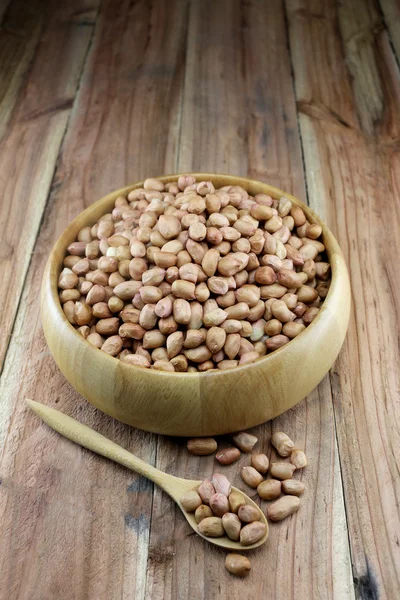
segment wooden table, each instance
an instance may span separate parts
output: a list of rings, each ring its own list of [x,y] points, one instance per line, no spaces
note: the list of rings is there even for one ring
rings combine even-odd
[[[400,592],[399,460],[400,454],[399,352],[400,160],[400,4],[394,0],[202,0],[71,0],[62,3],[55,0],[0,0],[1,25],[0,36],[0,170],[2,189],[0,216],[0,362],[2,369],[0,392],[0,600],[232,599],[396,599]],[[212,472],[214,459],[189,456],[182,441],[160,437],[124,426],[89,406],[64,380],[50,356],[41,331],[39,311],[40,280],[48,252],[66,224],[86,206],[113,189],[148,176],[197,170],[222,172],[259,178],[294,193],[313,207],[336,233],[345,255],[352,279],[353,309],[347,339],[335,367],[311,395],[290,412],[256,429],[261,447],[268,448],[272,430],[284,430],[306,449],[310,464],[302,476],[308,488],[298,515],[272,526],[268,545],[252,556],[253,571],[246,581],[235,579],[224,570],[224,555],[193,535],[168,497],[143,479],[64,440],[44,426],[24,405],[29,396],[81,420],[163,470],[196,479]],[[225,470],[241,486],[238,463]]]

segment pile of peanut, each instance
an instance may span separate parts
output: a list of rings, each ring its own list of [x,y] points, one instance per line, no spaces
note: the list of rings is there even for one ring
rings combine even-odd
[[[194,512],[194,517],[198,525],[198,531],[203,535],[209,537],[220,537],[227,535],[232,541],[240,541],[240,545],[247,546],[252,545],[261,539],[266,534],[266,525],[260,521],[261,513],[259,509],[253,505],[247,503],[243,495],[231,489],[231,484],[224,475],[216,473],[209,479],[205,479],[196,490],[190,490],[181,497],[180,501],[183,508],[189,512]]]
[[[292,440],[283,432],[275,432],[270,440],[277,452],[282,458],[289,458],[289,461],[277,461],[270,463],[268,456],[263,453],[254,453],[253,449],[258,440],[256,436],[245,432],[240,432],[231,438],[236,445],[217,451],[217,441],[213,438],[196,438],[188,440],[187,445],[188,451],[195,455],[206,456],[216,452],[215,458],[222,465],[229,465],[237,461],[241,457],[241,452],[252,453],[250,465],[242,467],[240,472],[243,480],[249,487],[255,489],[262,500],[275,500],[267,507],[266,516],[272,521],[280,521],[298,511],[300,504],[299,496],[303,495],[305,488],[304,483],[292,477],[294,472],[307,466],[307,458],[303,450],[296,448]],[[237,576],[243,576],[247,575],[251,567],[249,560],[244,556],[237,554],[228,554],[225,565],[228,571]],[[229,499],[233,494],[240,495],[234,492],[223,505],[233,513],[236,504]],[[203,501],[200,492],[189,492],[198,501]],[[224,530],[224,515],[219,532]],[[250,544],[261,539],[261,535],[253,539]],[[225,517],[230,526],[232,517]],[[200,505],[199,511],[208,508]],[[211,480],[205,480],[200,488]],[[270,477],[265,479],[268,470]],[[213,517],[211,513],[203,516]],[[212,476],[218,478],[224,476],[218,475]],[[242,538],[240,532],[240,540],[243,545]],[[226,534],[230,537],[229,532],[225,530]],[[201,531],[206,535],[212,534]],[[284,496],[280,497],[283,491]],[[240,508],[238,515],[240,517]]]
[[[70,244],[59,279],[59,297],[68,320],[88,342],[110,355],[136,366],[174,372],[207,371],[211,369],[228,369],[253,362],[287,343],[303,331],[317,315],[330,286],[330,266],[324,255],[325,247],[320,240],[321,226],[308,221],[302,209],[285,197],[275,200],[264,194],[251,195],[241,186],[226,186],[216,190],[210,181],[196,182],[194,176],[186,175],[167,185],[156,179],[147,179],[142,187],[117,198],[113,212],[103,215],[94,226],[80,229],[76,241]]]

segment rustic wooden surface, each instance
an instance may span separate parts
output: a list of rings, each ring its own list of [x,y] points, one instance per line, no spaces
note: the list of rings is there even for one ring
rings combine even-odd
[[[396,599],[400,588],[399,458],[400,454],[399,364],[400,144],[400,9],[397,0],[217,0],[161,0],[156,2],[120,0],[73,0],[62,5],[54,0],[0,1],[0,173],[3,191],[0,206],[0,367],[0,600],[97,600],[253,598],[268,599]],[[348,337],[334,369],[308,398],[280,418],[256,429],[262,448],[268,449],[272,430],[283,429],[306,448],[310,464],[302,476],[308,488],[298,515],[272,527],[268,544],[252,556],[253,571],[245,582],[232,578],[223,568],[224,552],[211,548],[194,535],[166,495],[143,479],[58,437],[25,408],[24,397],[42,401],[84,422],[146,460],[171,473],[196,479],[213,471],[213,459],[188,457],[183,441],[156,436],[124,426],[89,406],[62,378],[46,348],[40,326],[38,296],[46,255],[67,222],[93,201],[113,189],[150,175],[187,170],[207,170],[255,177],[291,191],[314,208],[335,232],[346,256],[352,282],[353,308]],[[235,484],[241,485],[238,463],[226,469]]]

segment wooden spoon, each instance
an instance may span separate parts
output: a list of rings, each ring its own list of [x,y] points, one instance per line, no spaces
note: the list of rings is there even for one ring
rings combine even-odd
[[[209,542],[232,551],[240,551],[251,550],[265,543],[268,537],[268,525],[266,517],[255,503],[239,489],[232,486],[232,490],[237,491],[243,495],[247,504],[254,506],[260,510],[261,520],[266,526],[266,533],[261,539],[252,545],[244,546],[237,542],[231,540],[226,536],[218,538],[210,538],[203,535],[198,531],[198,526],[194,518],[194,513],[188,513],[181,506],[180,499],[187,490],[197,489],[202,481],[184,479],[167,474],[146,463],[118,445],[85,425],[62,413],[32,400],[27,400],[28,406],[41,417],[44,422],[57,432],[74,442],[82,446],[114,461],[126,467],[151,480],[168,493],[181,509],[186,519],[195,532]]]

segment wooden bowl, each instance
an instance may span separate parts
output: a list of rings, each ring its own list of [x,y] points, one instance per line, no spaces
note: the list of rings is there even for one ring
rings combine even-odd
[[[57,282],[68,245],[73,242],[82,227],[94,224],[100,216],[112,210],[116,198],[142,186],[141,182],[113,192],[96,202],[75,218],[58,240],[51,252],[43,277],[41,300],[42,323],[47,343],[58,366],[71,385],[93,405],[107,414],[123,422],[142,429],[163,434],[188,437],[222,434],[249,428],[271,419],[294,406],[315,388],[332,366],[342,345],[348,325],[350,306],[350,290],[348,274],[342,253],[336,240],[328,228],[308,207],[292,196],[265,183],[245,178],[207,173],[194,174],[198,180],[211,180],[215,186],[241,185],[252,195],[264,193],[276,198],[284,195],[302,207],[309,220],[320,224],[332,271],[332,285],[317,317],[301,334],[286,345],[254,363],[226,371],[211,371],[200,373],[171,373],[141,368],[126,364],[94,347],[83,338],[65,318],[58,297]],[[165,183],[178,179],[178,174],[158,178]]]

